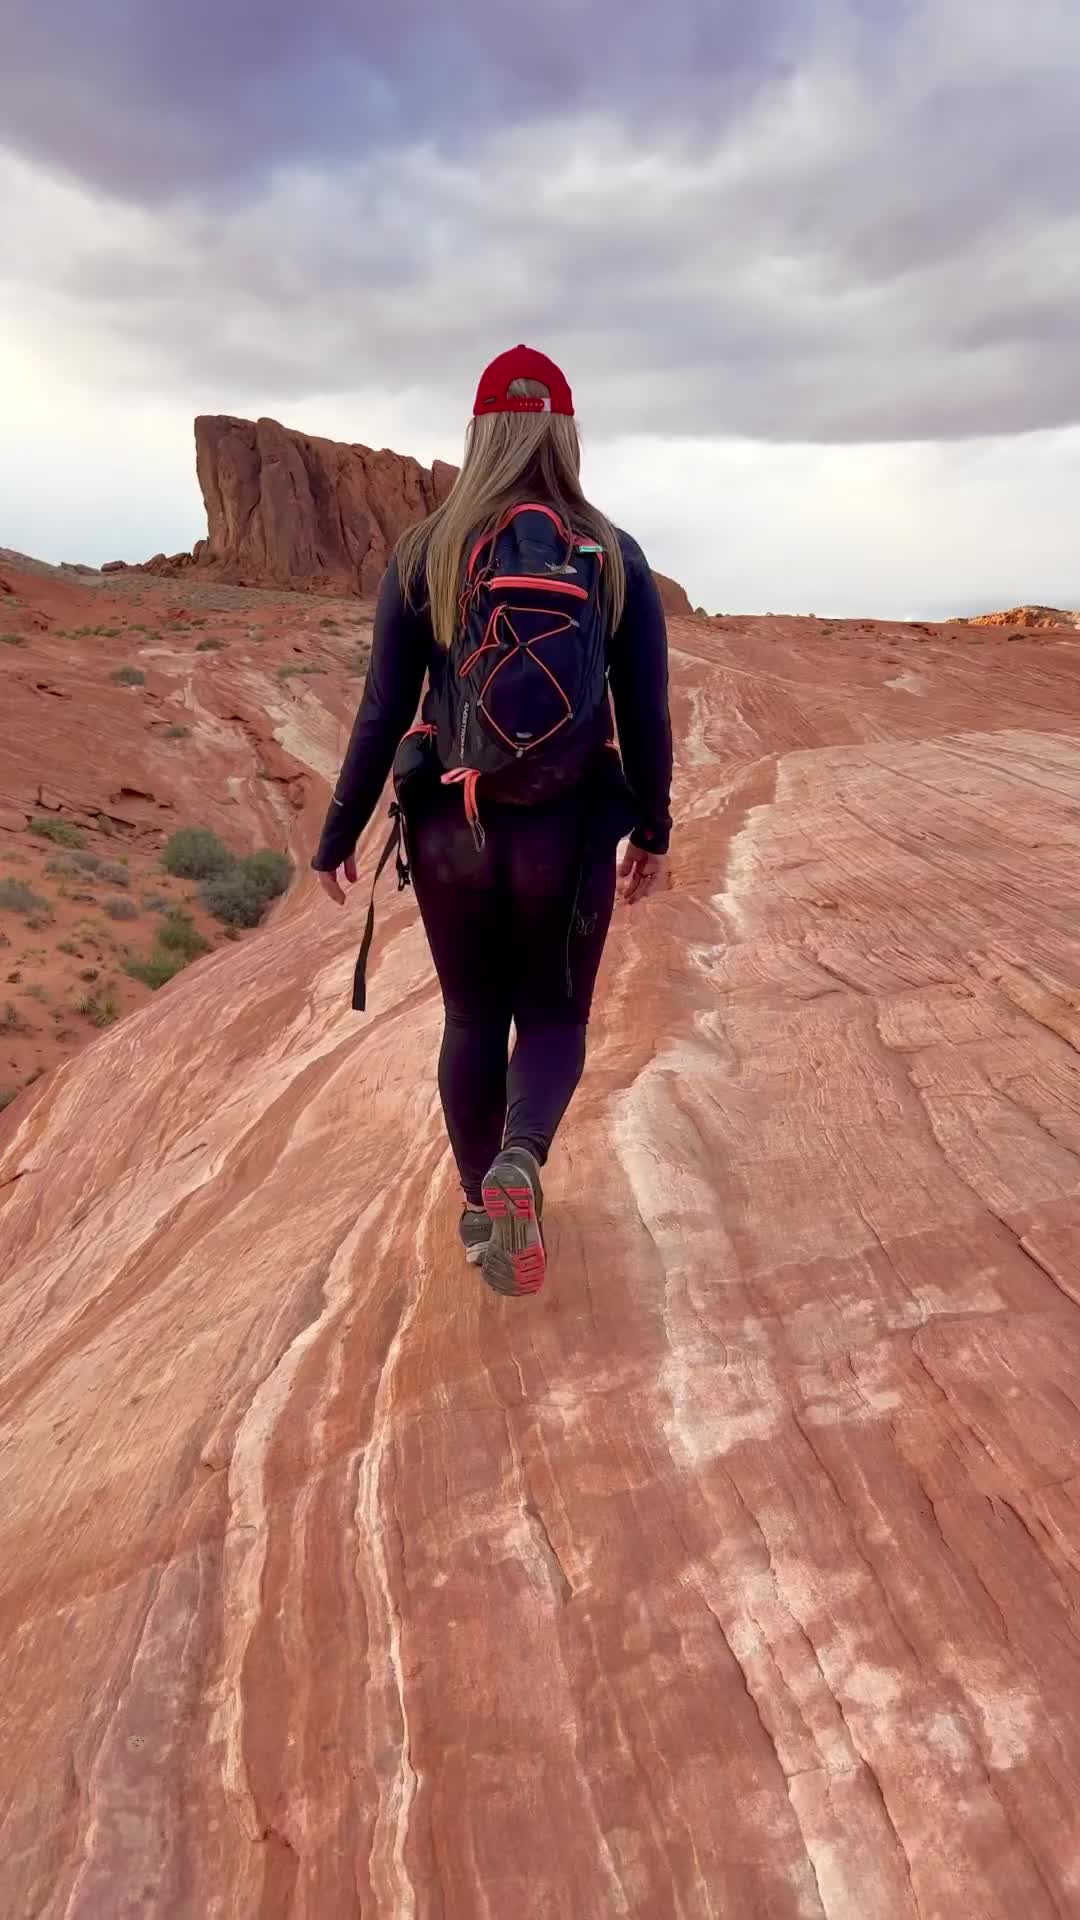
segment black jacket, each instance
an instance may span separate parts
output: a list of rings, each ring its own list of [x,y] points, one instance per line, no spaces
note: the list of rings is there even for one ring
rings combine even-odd
[[[351,737],[312,866],[318,871],[333,871],[351,854],[375,810],[402,737],[414,721],[426,677],[434,682],[445,669],[446,655],[436,642],[425,601],[411,607],[404,599],[396,563],[392,560],[379,591],[370,664]],[[662,854],[669,848],[672,741],[668,699],[668,655],[665,619],[656,585],[641,549],[629,535],[618,533],[626,569],[626,599],[623,617],[608,644],[608,674],[624,771],[639,819],[631,838],[639,847]]]

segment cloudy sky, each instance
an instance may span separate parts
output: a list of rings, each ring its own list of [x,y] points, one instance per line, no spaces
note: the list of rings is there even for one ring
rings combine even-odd
[[[197,412],[268,413],[304,430],[456,460],[479,368],[502,347],[524,338],[562,360],[575,388],[590,492],[710,609],[929,615],[1035,599],[1080,606],[1080,114],[1080,7],[1075,0],[629,0],[551,0],[526,10],[507,0],[397,0],[386,8],[319,0],[7,0],[0,142],[0,382],[5,456],[0,474],[0,542],[53,559],[137,558],[190,545],[205,527],[193,469],[191,418]]]

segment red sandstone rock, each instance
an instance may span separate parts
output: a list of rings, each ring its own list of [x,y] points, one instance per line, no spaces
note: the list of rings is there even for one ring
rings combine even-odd
[[[660,593],[660,597],[666,613],[670,616],[692,616],[694,611],[685,589],[675,581],[654,571],[653,576]]]
[[[208,518],[209,535],[189,554],[153,556],[143,570],[168,578],[197,568],[202,575],[249,585],[374,595],[399,534],[447,498],[459,469],[437,459],[429,471],[407,456],[305,435],[266,419],[255,422],[224,416],[201,416],[195,422],[197,469]],[[661,575],[655,575],[668,613],[689,614],[692,610],[683,588]]]
[[[617,918],[598,996],[589,1073],[548,1172],[552,1282],[534,1303],[497,1301],[459,1261],[454,1185],[434,1093],[440,1010],[412,899],[386,890],[365,1022],[345,1004],[367,891],[339,914],[306,878],[267,932],[194,968],[0,1118],[0,1697],[11,1735],[0,1744],[4,1907],[14,1915],[416,1920],[1061,1920],[1078,1912],[1080,1509],[1080,948],[1077,915],[1080,647],[980,631],[727,619],[671,623],[678,782],[673,892]],[[262,658],[207,670],[181,638],[161,660],[192,723],[174,791],[258,826],[248,731],[277,738],[305,769],[314,832],[353,704],[330,674],[282,686]],[[137,710],[104,690],[96,663],[85,675],[90,786],[108,791],[108,733]],[[20,714],[52,716],[51,779],[80,764],[69,704],[39,706],[20,677]]]
[[[252,585],[275,585],[304,590],[374,593],[394,543],[404,529],[439,504],[451,487],[456,470],[439,461],[430,472],[408,457],[291,432],[269,418],[253,422],[222,416],[201,416],[195,423],[197,468],[208,517],[208,537],[190,557],[153,561],[151,570],[161,573],[192,565],[221,579]]]
[[[1010,610],[989,613],[971,618],[966,624],[981,627],[1006,627],[1035,629],[1060,627],[1074,629],[1080,624],[1080,614],[1042,606],[1021,606]]]

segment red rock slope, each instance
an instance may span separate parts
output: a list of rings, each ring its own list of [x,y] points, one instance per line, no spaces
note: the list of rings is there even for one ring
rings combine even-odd
[[[264,936],[200,964],[44,1084],[20,1121],[0,1122],[0,1631],[5,1910],[14,1915],[433,1920],[739,1916],[739,1920],[1047,1920],[1080,1911],[1075,1809],[1080,1791],[1080,944],[1077,913],[1080,648],[1067,637],[723,620],[673,625],[681,762],[675,892],[620,920],[611,943],[587,1080],[550,1178],[554,1282],[534,1304],[491,1298],[455,1257],[453,1184],[433,1091],[438,1009],[411,901],[387,901],[366,1022],[345,1007],[360,914],[336,916],[308,883]]]

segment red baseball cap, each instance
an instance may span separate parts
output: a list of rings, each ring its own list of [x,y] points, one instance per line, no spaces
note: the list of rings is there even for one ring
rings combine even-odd
[[[498,356],[486,369],[479,381],[473,415],[504,411],[536,413],[547,412],[573,416],[574,410],[571,389],[563,373],[554,362],[538,350],[520,344]],[[518,379],[529,379],[548,387],[549,398],[510,397],[508,389]]]

